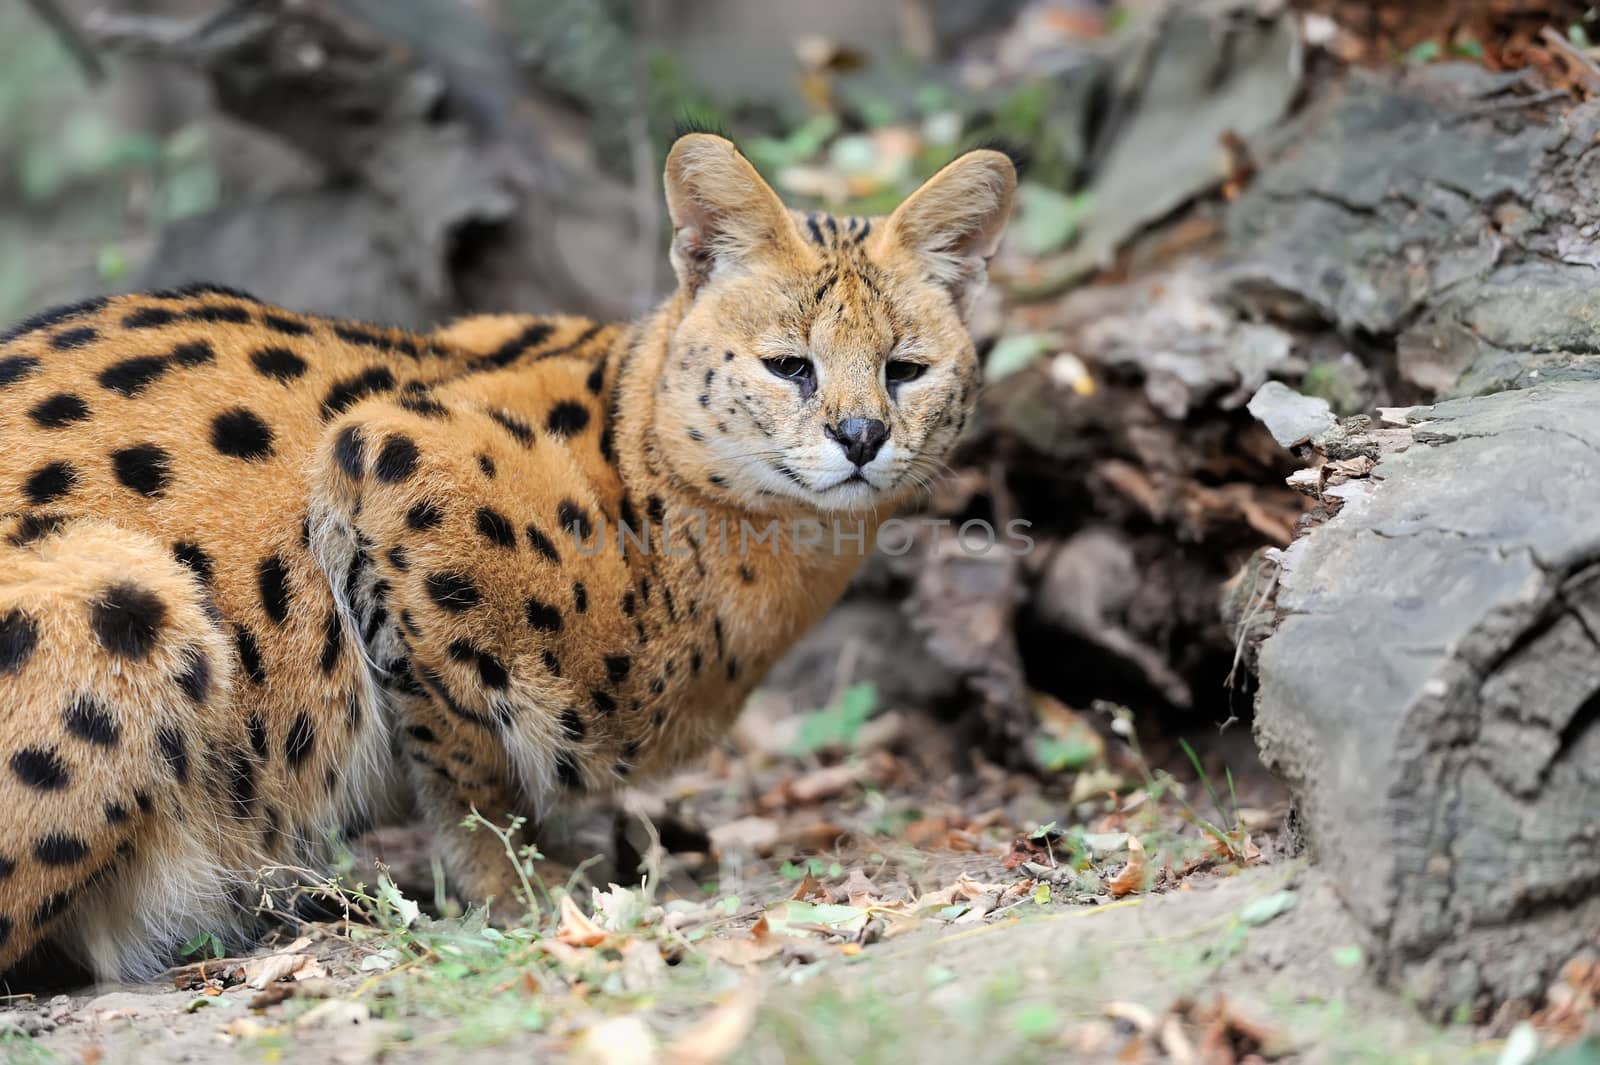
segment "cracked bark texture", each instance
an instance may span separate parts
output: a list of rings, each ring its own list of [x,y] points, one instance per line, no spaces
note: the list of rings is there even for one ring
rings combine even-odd
[[[1517,76],[1443,65],[1394,79],[1359,74],[1319,96],[1287,129],[1256,182],[1230,213],[1229,298],[1258,314],[1333,329],[1420,398],[1448,397],[1407,411],[1398,430],[1356,421],[1311,442],[1324,464],[1365,454],[1377,467],[1325,493],[1331,515],[1281,554],[1274,631],[1260,646],[1256,733],[1265,759],[1290,784],[1306,839],[1368,931],[1377,972],[1435,1013],[1507,1000],[1537,1000],[1563,960],[1600,942],[1600,343],[1600,148],[1600,107],[1530,94]]]

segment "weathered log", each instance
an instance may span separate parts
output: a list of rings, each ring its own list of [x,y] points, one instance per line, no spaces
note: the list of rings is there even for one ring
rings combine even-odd
[[[1234,263],[1226,275],[1235,305],[1334,332],[1391,375],[1394,390],[1426,400],[1438,391],[1458,398],[1390,413],[1387,427],[1360,418],[1338,426],[1265,390],[1251,406],[1285,444],[1302,446],[1316,468],[1292,479],[1322,503],[1321,515],[1277,558],[1279,573],[1260,654],[1255,730],[1264,758],[1290,785],[1305,840],[1369,932],[1376,971],[1437,1014],[1511,1000],[1537,1001],[1563,960],[1600,942],[1600,364],[1596,354],[1595,160],[1600,108],[1551,99],[1510,76],[1443,66],[1394,80],[1359,76],[1317,99],[1283,136],[1286,147],[1229,215]]]

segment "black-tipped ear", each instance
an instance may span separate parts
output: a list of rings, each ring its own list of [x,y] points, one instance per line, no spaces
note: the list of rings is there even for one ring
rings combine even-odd
[[[1028,150],[1025,146],[999,138],[985,138],[970,145],[962,154],[973,151],[994,151],[1006,156],[1011,162],[1019,181],[1025,175],[1031,166],[1032,161]]]
[[[794,226],[777,195],[729,139],[710,134],[695,132],[680,136],[668,154],[664,177],[666,198],[674,230],[671,261],[682,285],[692,291],[720,271],[745,269],[761,257],[781,252],[798,239]]]
[[[718,120],[710,116],[689,111],[684,111],[679,113],[675,121],[673,139],[674,143],[685,136],[698,133],[711,135],[736,144],[734,137]]]

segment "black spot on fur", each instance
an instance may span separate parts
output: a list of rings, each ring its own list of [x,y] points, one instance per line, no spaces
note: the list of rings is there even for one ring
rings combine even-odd
[[[500,548],[512,549],[516,547],[517,539],[514,529],[509,520],[491,508],[486,506],[480,508],[476,514],[476,525],[478,533]]]
[[[509,682],[509,673],[503,662],[495,656],[474,646],[470,641],[458,640],[450,645],[449,654],[453,660],[471,662],[476,666],[482,681],[486,687],[497,690],[505,689]]]
[[[106,820],[109,825],[118,825],[126,822],[130,818],[130,813],[126,807],[119,803],[113,801],[109,801],[104,804],[104,811]]]
[[[208,554],[197,544],[187,541],[182,541],[174,544],[173,551],[174,557],[177,562],[189,569],[205,583],[211,583],[214,573],[214,563]]]
[[[588,604],[586,587],[582,581],[574,581],[572,586],[575,612],[579,614],[586,613]]]
[[[262,375],[286,384],[304,375],[308,368],[306,361],[287,348],[274,346],[260,349],[251,354],[250,360],[256,371]]]
[[[262,314],[262,322],[269,329],[280,334],[288,336],[301,336],[308,335],[312,332],[311,325],[299,319],[272,312]]]
[[[587,727],[582,717],[576,708],[570,706],[561,712],[560,723],[563,731],[568,738],[575,740],[581,740],[586,736]]]
[[[70,304],[57,306],[38,312],[9,329],[0,333],[0,344],[4,344],[25,334],[48,328],[73,319],[84,317],[103,308],[107,302],[106,297],[96,297]]]
[[[466,612],[479,604],[480,598],[478,590],[469,577],[458,573],[435,573],[427,576],[425,582],[429,597],[442,609],[452,613]]]
[[[163,448],[147,442],[111,452],[112,465],[117,480],[124,486],[146,497],[159,497],[170,483],[170,455]]]
[[[258,461],[273,454],[274,434],[268,425],[255,413],[244,408],[233,408],[219,414],[213,419],[211,429],[211,444],[221,454],[247,461]]]
[[[321,671],[325,675],[330,675],[336,667],[342,646],[342,625],[336,608],[330,608],[324,626],[324,636],[320,662]]]
[[[238,626],[235,633],[235,641],[241,664],[246,675],[253,684],[260,685],[265,683],[266,675],[257,641],[252,632],[248,628]]]
[[[507,412],[500,410],[490,410],[489,417],[501,426],[520,444],[525,447],[532,447],[535,437],[533,430],[526,422]]]
[[[38,371],[40,364],[38,359],[30,356],[10,356],[5,358],[0,358],[0,387],[10,385],[31,375]]]
[[[525,613],[528,624],[537,631],[555,632],[560,631],[563,625],[562,615],[557,608],[534,598],[529,598],[525,604]]]
[[[264,720],[259,713],[252,713],[247,720],[247,736],[252,749],[257,757],[263,759],[267,756],[269,745],[267,730]]]
[[[176,313],[168,309],[156,307],[143,307],[135,310],[124,316],[121,324],[128,329],[154,328],[168,325],[177,319]]]
[[[89,418],[91,414],[89,406],[81,397],[70,393],[57,393],[38,402],[28,412],[30,418],[43,429],[58,429]]]
[[[494,479],[496,475],[496,466],[492,458],[486,454],[479,454],[476,459],[480,469],[487,479]]]
[[[233,803],[236,815],[242,818],[249,816],[250,809],[255,800],[257,791],[255,773],[255,762],[242,751],[235,751],[226,766],[225,771],[228,793]]]
[[[413,381],[408,384],[399,400],[400,405],[405,409],[420,416],[433,419],[449,419],[450,410],[428,393],[427,386],[419,382]]]
[[[607,424],[600,434],[598,445],[601,457],[608,464],[614,464],[613,437],[611,425]]]
[[[334,333],[343,340],[378,350],[405,354],[413,359],[419,355],[415,341],[410,336],[362,323],[341,322],[334,325]]]
[[[42,466],[29,475],[22,485],[24,495],[30,504],[38,506],[46,504],[69,494],[76,486],[80,478],[74,466],[64,461],[55,461]]]
[[[647,500],[647,512],[648,520],[653,524],[660,525],[665,521],[664,505],[662,499],[657,495],[651,494]]]
[[[20,609],[14,608],[0,618],[0,675],[16,672],[29,660],[38,642],[38,627],[34,619]]]
[[[65,789],[70,782],[70,776],[66,767],[53,749],[25,748],[14,753],[10,761],[10,769],[24,785],[39,791],[53,791]]]
[[[312,753],[315,742],[315,731],[311,720],[307,713],[303,711],[296,716],[291,725],[285,741],[284,753],[289,766],[297,769],[302,766]]]
[[[342,412],[360,400],[368,396],[393,390],[395,386],[395,380],[389,368],[379,366],[366,369],[355,375],[335,383],[324,398],[322,406],[324,418],[330,418]]]
[[[609,655],[604,659],[608,677],[612,684],[620,683],[626,679],[631,670],[631,657],[627,655]]]
[[[606,715],[614,713],[617,708],[616,700],[607,693],[595,688],[591,693],[592,700],[599,713]]]
[[[86,697],[77,699],[63,714],[63,723],[68,733],[87,743],[104,747],[114,747],[120,740],[120,726],[104,706],[92,699]]]
[[[337,464],[343,473],[353,480],[360,480],[364,471],[364,442],[360,426],[352,425],[342,429],[335,441],[334,456]]]
[[[573,401],[567,400],[556,403],[549,412],[546,424],[548,431],[557,436],[569,436],[584,431],[590,420],[590,411],[583,404]]]
[[[562,753],[556,758],[556,771],[558,779],[562,786],[574,790],[581,790],[584,786],[580,769],[570,754]]]
[[[256,297],[238,288],[214,282],[195,281],[171,288],[157,290],[147,294],[154,298],[173,300],[187,299],[208,295],[225,296],[252,303],[261,303]]]
[[[187,310],[183,316],[189,320],[211,323],[222,323],[245,324],[251,321],[250,313],[244,308],[228,305],[207,304]]]
[[[60,867],[81,863],[89,853],[89,847],[82,839],[65,833],[51,833],[36,841],[33,852],[37,860],[42,864],[53,867]]]
[[[29,512],[22,517],[8,541],[13,547],[22,547],[60,531],[65,525],[66,519],[65,515],[34,512]]]
[[[178,683],[190,700],[199,705],[203,705],[209,697],[212,681],[212,670],[209,657],[202,651],[192,648],[184,653],[185,665],[178,678]]]
[[[479,361],[481,365],[504,366],[513,361],[529,349],[544,342],[553,332],[553,325],[547,322],[536,322],[529,325],[518,334],[506,341],[495,351]]]
[[[262,560],[257,567],[258,588],[263,606],[270,620],[275,624],[282,625],[287,618],[292,593],[289,586],[287,568],[281,556],[273,555]]]
[[[525,527],[525,533],[532,548],[551,562],[560,562],[560,556],[555,544],[534,525],[530,524]]]
[[[392,484],[408,480],[415,472],[418,464],[419,454],[416,444],[406,435],[395,435],[388,439],[380,451],[374,465],[374,472],[379,481]]]
[[[427,726],[420,723],[407,726],[406,731],[412,738],[425,743],[436,743],[438,739],[435,733]]]
[[[440,508],[435,504],[424,499],[413,505],[407,513],[407,524],[412,530],[419,531],[434,529],[442,523],[444,517]]]
[[[158,734],[158,745],[164,758],[175,778],[180,784],[187,782],[189,775],[189,760],[186,746],[183,736],[176,729],[164,728]]]
[[[387,555],[390,564],[395,570],[403,572],[409,569],[409,560],[403,547],[397,546],[390,549]]]
[[[180,343],[174,348],[171,354],[172,360],[185,367],[191,367],[208,364],[215,361],[215,353],[210,343],[203,340]]]
[[[558,505],[557,512],[558,522],[561,528],[582,540],[587,540],[593,531],[588,513],[576,502],[566,499]]]
[[[628,591],[623,596],[621,600],[621,609],[624,615],[631,617],[636,613],[637,607],[637,600],[634,591]]]
[[[155,646],[167,618],[167,606],[157,595],[139,586],[126,582],[109,587],[91,606],[91,626],[100,644],[111,654],[132,660],[143,660]]]
[[[604,378],[606,366],[604,360],[596,363],[588,375],[585,382],[587,390],[593,394],[598,395],[602,392],[604,385]]]
[[[97,379],[104,388],[130,398],[138,395],[171,368],[171,363],[166,356],[138,356],[114,363],[99,374]]]

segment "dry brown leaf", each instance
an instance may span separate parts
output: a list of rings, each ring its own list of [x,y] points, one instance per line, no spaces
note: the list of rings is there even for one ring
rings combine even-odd
[[[761,997],[759,989],[753,984],[746,984],[733,997],[713,1009],[694,1025],[683,1032],[670,1043],[665,1054],[666,1065],[718,1065],[743,1043],[753,1026]]]
[[[831,898],[829,891],[814,877],[808,869],[789,898],[793,900],[820,899],[826,901]]]
[[[594,947],[605,940],[608,933],[585,914],[570,895],[563,895],[560,905],[560,917],[556,941],[575,947]]]
[[[1157,1023],[1157,1018],[1153,1011],[1138,1003],[1127,1001],[1112,1001],[1102,1006],[1102,1013],[1111,1020],[1127,1022],[1141,1034],[1148,1034],[1154,1031]]]
[[[879,892],[875,884],[859,869],[853,869],[840,891],[848,905],[860,908],[880,905]]]
[[[276,954],[252,959],[245,964],[245,983],[249,988],[259,991],[278,981],[292,978],[297,980],[325,976],[326,972],[314,956],[307,954]]]
[[[1120,898],[1145,888],[1148,870],[1148,860],[1144,846],[1136,836],[1130,835],[1128,840],[1129,860],[1124,869],[1109,881],[1108,888],[1113,897]]]

